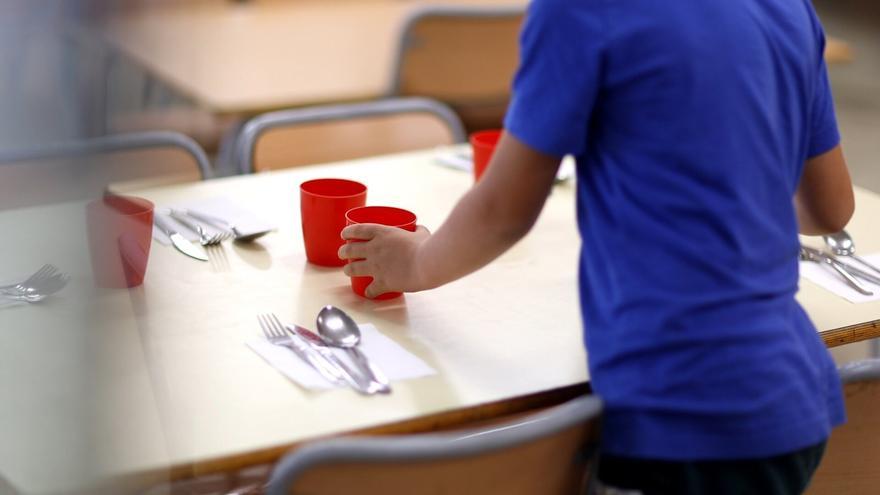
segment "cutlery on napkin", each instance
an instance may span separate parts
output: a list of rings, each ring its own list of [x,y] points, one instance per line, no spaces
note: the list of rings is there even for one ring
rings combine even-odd
[[[880,300],[880,285],[863,279],[859,280],[875,294],[869,296],[861,294],[851,287],[841,278],[837,274],[814,262],[808,261],[800,261],[800,272],[803,277],[831,292],[853,303],[859,303]],[[876,263],[880,262],[880,253],[871,255],[863,256],[870,262]]]
[[[436,371],[423,361],[377,330],[375,326],[369,323],[358,325],[362,333],[363,341],[360,347],[367,356],[384,370],[389,380],[396,381],[417,378],[436,374]],[[307,363],[285,348],[273,345],[265,337],[256,337],[247,341],[245,344],[272,366],[300,386],[308,390],[327,390],[346,386],[330,383]],[[347,359],[346,353],[339,349],[331,349],[332,352],[342,359]]]
[[[223,219],[228,223],[233,223],[241,234],[246,235],[267,230],[275,230],[276,226],[269,223],[240,205],[226,198],[217,197],[207,199],[188,201],[164,206],[171,208],[199,212]],[[177,231],[186,239],[190,241],[199,241],[199,235],[191,229],[172,218],[169,220],[177,227]],[[153,238],[164,245],[170,245],[172,241],[159,229],[153,228]],[[206,222],[200,222],[208,236],[223,232],[218,228]]]

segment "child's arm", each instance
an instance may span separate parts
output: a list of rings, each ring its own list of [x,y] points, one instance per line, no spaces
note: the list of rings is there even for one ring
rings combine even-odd
[[[820,235],[841,231],[846,225],[854,212],[854,201],[852,185],[846,163],[840,145],[827,152],[810,159],[806,162],[801,180],[795,195],[795,203],[800,233],[807,235]]]
[[[437,287],[475,271],[495,259],[528,233],[541,211],[552,186],[561,159],[543,154],[526,145],[506,132],[499,142],[490,164],[480,181],[461,199],[442,226],[431,236],[422,228],[415,233],[384,226],[365,224],[349,226],[341,232],[344,239],[368,239],[367,242],[347,244],[340,249],[339,256],[344,259],[364,259],[346,265],[345,273],[350,276],[371,275],[375,281],[365,290],[368,298],[391,290],[411,292]]]

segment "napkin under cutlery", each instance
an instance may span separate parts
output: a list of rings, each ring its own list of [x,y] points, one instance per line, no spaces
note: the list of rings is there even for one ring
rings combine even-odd
[[[391,382],[422,377],[436,374],[436,371],[420,359],[380,332],[371,324],[358,324],[361,331],[361,342],[359,347],[369,360],[381,368]],[[255,337],[245,342],[249,347],[269,364],[300,386],[308,390],[326,390],[336,388],[343,388],[348,385],[335,385],[329,382],[308,364],[287,348],[272,344],[265,337]],[[332,349],[341,359],[348,360],[345,350]]]
[[[875,293],[871,296],[861,294],[851,287],[836,273],[830,270],[826,266],[810,261],[800,261],[800,272],[803,277],[831,292],[853,303],[860,303],[880,300],[880,285],[875,284],[858,277],[857,278],[866,288]],[[876,264],[880,263],[880,253],[863,256],[869,263]],[[845,257],[838,257],[837,259],[846,264]]]
[[[220,197],[196,200],[166,205],[157,206],[156,214],[166,214],[170,208],[196,211],[220,218],[235,225],[237,230],[245,235],[266,230],[274,230],[275,226],[271,225],[240,205],[228,199]],[[186,239],[192,241],[199,241],[198,233],[193,231],[175,220],[173,217],[164,216],[178,228],[178,232]],[[154,226],[152,234],[153,238],[164,245],[171,245],[170,238],[163,232]],[[204,227],[209,236],[220,232],[217,228],[205,222],[197,222]]]

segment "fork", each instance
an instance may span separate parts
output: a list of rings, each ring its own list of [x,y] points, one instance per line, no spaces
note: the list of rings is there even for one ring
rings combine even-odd
[[[268,341],[272,344],[289,348],[295,354],[306,362],[322,376],[335,385],[342,385],[346,384],[341,375],[333,368],[329,364],[324,362],[322,357],[311,351],[307,344],[286,333],[283,325],[274,313],[262,314],[257,317],[263,332]]]
[[[11,289],[4,289],[0,290],[0,295],[34,295],[43,294],[50,295],[63,289],[71,278],[65,273],[57,273],[48,277],[36,281],[27,286],[22,286]]]
[[[11,297],[33,297],[46,296],[54,294],[64,288],[70,279],[68,275],[58,272],[47,276],[43,276],[30,280],[25,283],[18,284],[12,287],[0,289],[0,296]]]
[[[171,216],[182,223],[187,227],[195,232],[197,232],[199,236],[199,241],[202,246],[213,246],[219,244],[223,241],[231,238],[233,234],[227,231],[222,231],[212,235],[209,235],[202,225],[188,217],[183,211],[172,209],[170,212]]]
[[[0,300],[10,302],[24,302],[33,303],[38,302],[60,291],[66,286],[70,279],[69,275],[63,274],[56,274],[29,288],[28,292],[22,292],[4,291],[0,292]]]
[[[49,264],[45,264],[24,281],[16,283],[4,285],[0,285],[0,290],[6,290],[10,289],[17,290],[25,290],[33,284],[41,280],[50,276],[58,270],[54,265]]]

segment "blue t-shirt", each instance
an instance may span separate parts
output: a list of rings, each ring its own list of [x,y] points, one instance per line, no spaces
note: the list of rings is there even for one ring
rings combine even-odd
[[[577,159],[577,214],[583,243],[579,271],[581,300],[592,385],[607,404],[603,433],[603,451],[618,455],[673,460],[726,459],[771,456],[821,442],[844,417],[840,386],[832,359],[795,297],[798,283],[798,228],[792,200],[806,159],[832,149],[840,142],[823,57],[824,35],[809,0],[533,0],[521,36],[521,59],[505,124],[508,131],[533,148],[555,156],[574,154]]]

